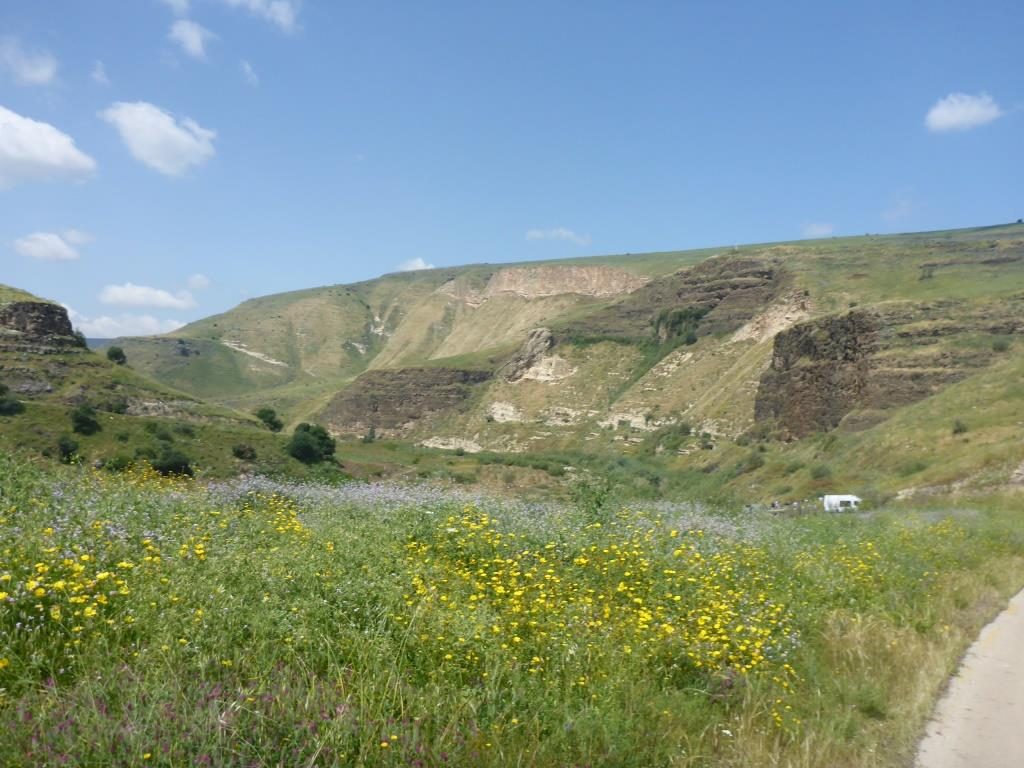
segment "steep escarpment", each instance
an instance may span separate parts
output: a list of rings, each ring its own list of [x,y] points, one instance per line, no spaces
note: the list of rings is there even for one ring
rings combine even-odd
[[[761,311],[779,291],[784,282],[785,272],[777,260],[729,256],[720,256],[651,282],[610,305],[563,324],[558,330],[560,337],[583,339],[612,339],[627,342],[640,342],[654,338],[664,341],[678,331],[692,331],[699,336],[734,331]]]
[[[474,386],[490,379],[492,375],[489,371],[446,368],[408,368],[395,370],[375,370],[362,374],[348,387],[333,398],[321,414],[320,421],[337,433],[364,433],[371,429],[382,435],[387,434],[401,435],[408,432],[420,421],[430,416],[456,410],[465,404],[472,395]]]
[[[877,414],[924,399],[993,362],[993,339],[1024,333],[1024,297],[1012,297],[1004,301],[977,303],[942,301],[927,303],[900,303],[808,321],[776,335],[771,364],[761,377],[755,403],[755,418],[762,422],[775,420],[788,434],[799,437],[837,427],[847,415],[866,408]]]

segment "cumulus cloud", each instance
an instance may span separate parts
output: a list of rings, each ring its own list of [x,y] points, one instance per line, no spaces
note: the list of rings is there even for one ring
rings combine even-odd
[[[16,38],[4,37],[0,39],[0,67],[8,72],[15,82],[21,85],[45,85],[51,83],[56,77],[59,62],[49,53],[40,51],[34,52],[25,50]]]
[[[184,323],[173,319],[159,319],[151,315],[122,314],[115,316],[88,317],[77,312],[71,306],[63,305],[66,310],[73,325],[89,338],[113,338],[123,336],[140,336],[167,333],[183,327]]]
[[[80,255],[74,246],[84,244],[91,239],[86,233],[75,230],[69,230],[63,233],[36,232],[13,241],[14,250],[21,255],[40,260],[53,261],[68,261],[80,259]]]
[[[166,290],[127,282],[121,285],[108,285],[103,288],[99,296],[100,301],[105,304],[130,307],[146,307],[162,309],[177,309],[181,310],[194,308],[196,303],[190,291],[180,291],[174,294]]]
[[[246,60],[242,60],[240,63],[240,67],[244,77],[249,84],[253,86],[259,85],[259,79],[251,64]]]
[[[590,243],[591,239],[589,235],[578,234],[572,230],[562,227],[546,229],[532,229],[527,231],[525,236],[527,240],[531,241],[542,240],[554,240],[571,242],[578,245],[586,245]]]
[[[193,21],[186,19],[179,19],[172,24],[167,38],[179,45],[186,54],[193,58],[200,59],[206,59],[206,43],[216,38],[215,34]]]
[[[831,236],[834,231],[834,226],[829,223],[808,223],[803,226],[802,233],[804,238],[819,238]]]
[[[25,181],[60,179],[81,179],[91,174],[96,168],[96,161],[76,148],[73,139],[49,124],[27,118],[0,106],[0,189]]]
[[[925,125],[931,132],[963,131],[984,125],[1001,117],[1005,113],[989,94],[984,92],[974,95],[958,92],[954,92],[936,102],[925,117]]]
[[[284,31],[291,32],[296,29],[300,3],[299,0],[220,0],[224,3],[232,7],[245,9],[252,14],[274,24]]]
[[[190,4],[188,0],[162,0],[163,3],[171,8],[173,12],[179,15],[184,15],[188,13]]]
[[[199,165],[215,155],[213,142],[216,137],[215,131],[205,129],[193,120],[188,118],[177,119],[167,112],[152,104],[145,102],[117,102],[100,113],[100,117],[116,128],[129,151],[137,160],[165,175],[176,176],[183,174],[190,166]]]
[[[398,265],[398,271],[410,271],[434,269],[435,265],[427,262],[421,257],[417,257],[415,258],[404,261]]]
[[[210,283],[209,278],[202,274],[197,273],[190,276],[187,280],[187,285],[190,290],[197,290],[195,291],[203,290],[209,287]]]
[[[90,74],[91,79],[96,83],[103,86],[110,86],[110,81],[106,72],[105,67],[102,61],[96,60]]]

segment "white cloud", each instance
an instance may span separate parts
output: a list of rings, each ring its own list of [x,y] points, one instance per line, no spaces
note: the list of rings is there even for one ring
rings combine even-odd
[[[215,155],[213,143],[217,133],[204,128],[189,118],[176,119],[170,114],[152,104],[145,102],[117,102],[99,114],[101,118],[116,127],[130,152],[137,160],[165,175],[178,176],[185,172],[190,166],[199,165]]]
[[[63,305],[66,310],[73,325],[89,338],[112,338],[122,336],[137,336],[167,333],[182,327],[184,323],[171,319],[159,319],[150,315],[121,314],[115,317],[105,315],[93,318],[82,315],[67,305]]]
[[[73,245],[82,244],[75,241],[75,237],[68,237],[69,234],[82,234],[73,229],[61,235],[56,233],[37,232],[15,240],[13,244],[14,249],[21,255],[40,260],[53,261],[67,261],[80,259],[80,255]]]
[[[300,4],[300,0],[220,0],[228,5],[237,8],[242,8],[257,16],[274,24],[286,32],[293,32],[296,28]]]
[[[183,291],[173,294],[163,289],[137,285],[127,282],[122,285],[108,285],[103,288],[99,296],[100,301],[105,304],[132,307],[147,307],[167,309],[190,309],[195,307],[196,303],[190,291]]]
[[[0,67],[7,70],[17,84],[24,85],[45,85],[51,83],[56,77],[58,66],[57,59],[47,52],[30,52],[25,50],[15,38],[3,37],[0,41]]]
[[[91,79],[97,84],[105,86],[110,86],[110,81],[106,72],[105,67],[102,61],[97,60],[90,74]]]
[[[209,287],[210,283],[209,278],[202,274],[197,273],[190,276],[187,280],[187,285],[190,290],[204,290]]]
[[[997,119],[1004,114],[1002,110],[989,94],[983,92],[976,95],[955,92],[938,101],[929,111],[925,118],[925,125],[931,132],[940,132],[966,130],[984,125]]]
[[[74,140],[49,124],[32,120],[0,106],[0,189],[22,181],[61,179],[81,179],[91,174],[97,167],[93,159],[76,148]]]
[[[404,261],[398,265],[398,271],[410,271],[434,269],[435,265],[427,262],[421,257],[417,257],[415,258]]]
[[[186,19],[179,19],[173,23],[168,34],[169,39],[179,44],[184,52],[193,58],[200,59],[205,59],[206,55],[205,44],[217,38],[215,34],[193,21]]]
[[[240,63],[241,70],[246,80],[250,85],[255,86],[259,85],[259,79],[250,63],[246,60],[242,60]]]
[[[544,230],[540,229],[532,229],[527,231],[525,236],[527,240],[533,241],[538,240],[552,240],[567,241],[579,245],[586,245],[590,243],[591,239],[589,235],[582,235],[563,227]]]
[[[162,0],[162,2],[171,8],[173,12],[179,15],[184,15],[188,13],[189,9],[189,0]]]
[[[829,223],[808,223],[803,226],[802,231],[803,238],[821,238],[831,236],[834,231],[834,226]]]

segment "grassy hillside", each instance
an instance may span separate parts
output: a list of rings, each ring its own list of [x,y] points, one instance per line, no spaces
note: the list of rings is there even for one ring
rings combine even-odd
[[[885,494],[944,481],[939,466],[955,467],[959,482],[1005,477],[1017,454],[1008,447],[996,473],[981,440],[1016,445],[1021,436],[1016,422],[986,438],[979,431],[957,456],[914,457],[876,472],[862,451],[910,440],[908,420],[916,413],[938,433],[949,426],[941,405],[956,392],[991,391],[1021,357],[1024,344],[1012,322],[1024,299],[1024,226],[1016,224],[951,231],[853,237],[650,254],[630,254],[514,265],[480,265],[396,274],[352,285],[318,288],[259,298],[158,339],[123,340],[132,364],[155,378],[209,400],[248,410],[266,403],[280,408],[291,424],[353,409],[331,405],[363,371],[431,367],[493,371],[456,409],[427,411],[388,436],[403,440],[494,451],[610,453],[641,458],[653,452],[662,471],[719,476],[719,484],[758,497],[799,498],[838,484]],[[838,431],[828,434],[829,451],[847,451],[829,467],[829,479],[808,477],[817,460],[819,437],[779,443],[782,432],[755,419],[755,404],[779,332],[855,310],[883,319],[883,344],[868,363],[893,390],[876,405],[855,404]],[[527,377],[507,382],[502,371],[535,327],[553,328],[558,344],[538,357]],[[974,407],[980,431],[1001,412],[1000,400],[982,400]],[[432,397],[405,384],[402,396],[430,403]],[[759,444],[767,454],[760,459],[749,454],[760,435],[776,438]],[[369,421],[361,417],[352,431],[359,437]]]

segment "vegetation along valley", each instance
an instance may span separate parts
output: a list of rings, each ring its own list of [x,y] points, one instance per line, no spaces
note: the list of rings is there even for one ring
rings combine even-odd
[[[948,8],[922,26],[906,4],[878,9],[653,6],[329,4],[315,0],[148,0],[95,9],[59,2],[0,10],[0,766],[471,766],[739,768],[1010,768],[1023,765],[1024,639],[1018,613],[1024,581],[1024,229],[1019,160],[1019,7],[985,2],[998,27]],[[905,70],[908,49],[935,71]]]

